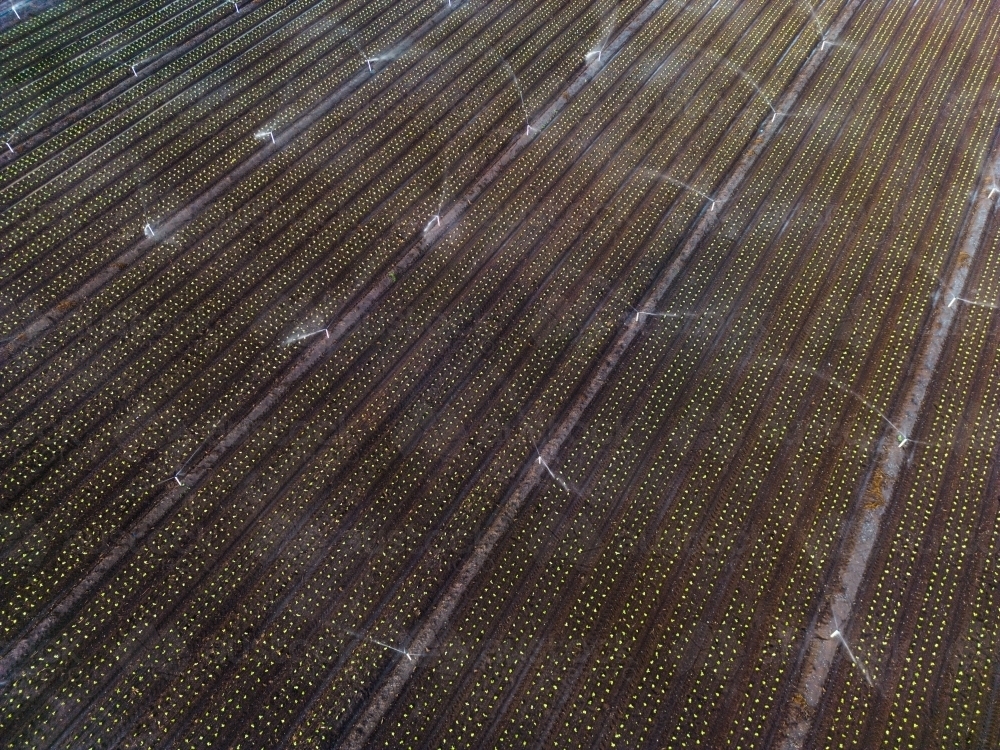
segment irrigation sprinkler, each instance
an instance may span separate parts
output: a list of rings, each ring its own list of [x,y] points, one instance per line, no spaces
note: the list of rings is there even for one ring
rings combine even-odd
[[[921,444],[927,444],[922,441],[916,441],[910,438],[893,422],[880,410],[860,395],[835,379],[831,377],[829,382],[842,391],[857,399],[861,403],[872,412],[877,415],[897,433],[897,447],[901,449],[908,443]]]
[[[536,444],[532,441],[534,447],[537,455],[537,463],[543,467],[553,480],[565,490],[573,495],[573,491],[568,484],[558,473],[554,472],[542,456]]]
[[[14,154],[14,150],[11,145],[9,141],[5,141],[5,144],[10,152]]]
[[[988,199],[992,199],[996,194],[1000,193],[1000,186],[994,185],[996,184],[991,184],[989,188],[989,192],[987,196]]]
[[[635,312],[635,321],[640,322],[640,316],[656,317],[663,318],[674,318],[697,317],[697,313],[687,312],[658,312],[639,310],[629,305],[627,306]]]
[[[412,661],[417,657],[425,655],[423,652],[419,653],[415,653],[411,652],[407,649],[401,649],[373,638],[369,638],[370,641],[382,647],[400,654],[404,656],[407,660]]]
[[[135,64],[131,64],[130,67],[134,77],[138,77],[137,70],[136,72]]]
[[[329,339],[330,336],[328,328],[323,328],[307,333],[292,337],[291,337],[284,342],[286,346],[293,344],[319,334],[321,333],[325,334],[325,338]]]
[[[432,228],[441,226],[441,214],[446,197],[446,193],[448,185],[448,176],[446,172],[443,179],[440,198],[436,214],[432,216],[423,229],[424,233],[427,233]]]
[[[532,132],[538,133],[539,131],[531,125],[520,82],[513,69],[503,55],[497,52],[503,64],[509,73],[513,81],[518,93],[526,125],[526,136],[531,136]]]
[[[868,671],[864,665],[853,653],[848,643],[841,632],[835,614],[833,618],[835,629],[827,638],[837,640],[845,649],[850,660],[861,673],[869,687],[874,687],[873,681]]]
[[[374,73],[373,64],[387,58],[384,56],[369,56],[357,41],[352,34],[343,27],[338,27],[341,32],[355,48],[368,68],[369,72]]]
[[[821,39],[823,44],[821,46],[825,47],[827,43],[825,30],[809,0],[803,0],[804,5],[815,27],[817,32]]]
[[[236,14],[240,14],[240,10],[236,0],[229,0],[230,3],[234,6]]]
[[[606,48],[617,21],[617,7],[611,11],[613,12],[605,25],[605,30],[602,38],[598,45],[593,47],[585,54],[584,59],[588,61],[596,60],[599,64],[602,60],[603,53]]]
[[[414,661],[414,657],[426,655],[426,652],[420,652],[418,653],[412,652],[407,649],[402,649],[379,640],[362,634],[349,628],[344,628],[348,633],[362,640],[368,641],[384,648],[400,654],[410,661]]]
[[[22,20],[17,10],[17,5],[12,5],[11,8],[18,20]]]
[[[186,474],[186,470],[194,459],[204,448],[218,426],[218,421],[208,433],[204,439],[194,451],[175,472],[173,476],[158,483],[163,484],[173,481],[180,487],[189,487],[183,483],[182,479]]]
[[[897,447],[901,449],[908,444],[927,445],[932,443],[912,439],[883,412],[862,396],[845,384],[828,375],[824,375],[814,368],[793,363],[793,368],[807,373],[829,383],[842,392],[856,399],[871,412],[879,417],[889,426],[893,429],[896,434]]]
[[[147,222],[144,227],[144,233],[145,237],[149,239],[153,239],[156,237],[155,232],[151,224]]]
[[[644,171],[647,176],[662,181],[666,181],[676,186],[699,195],[710,203],[709,211],[714,211],[717,203],[717,199],[697,188],[685,182],[678,180],[667,174],[648,169]]]
[[[772,100],[767,95],[756,81],[744,70],[730,61],[724,56],[714,53],[710,53],[752,87],[755,91],[757,96],[763,100],[772,112],[771,122],[774,122],[778,116],[789,117],[792,113],[787,113],[776,109]]]
[[[259,140],[267,140],[269,137],[273,145],[276,143],[272,129],[255,133],[254,137]]]

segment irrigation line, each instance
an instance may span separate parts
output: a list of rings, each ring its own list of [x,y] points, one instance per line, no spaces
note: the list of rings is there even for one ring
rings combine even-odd
[[[961,233],[956,258],[939,292],[931,303],[935,306],[921,339],[916,360],[901,386],[905,389],[899,412],[894,421],[903,435],[914,434],[933,378],[957,317],[957,307],[947,305],[946,300],[963,295],[972,260],[980,248],[994,201],[989,195],[988,180],[1000,167],[1000,124],[993,136],[993,146],[983,170],[981,183]],[[880,440],[875,473],[881,475],[881,503],[876,507],[861,507],[854,518],[849,519],[845,545],[839,552],[835,575],[826,589],[839,592],[837,599],[843,621],[849,621],[859,587],[866,574],[885,512],[893,498],[896,485],[907,462],[907,452],[899,450],[892,431],[886,431]],[[805,701],[797,705],[796,720],[787,722],[778,746],[784,750],[800,750],[809,735],[838,647],[837,641],[810,637],[810,643],[798,678],[796,691]],[[807,637],[826,634],[831,629],[832,611],[814,618],[816,624]]]
[[[497,543],[503,538],[545,471],[532,453],[529,466],[521,472],[522,478],[493,519],[409,643],[414,652],[429,652],[447,624],[469,586],[482,569]],[[563,419],[538,453],[549,460],[558,453],[590,404],[599,393],[643,328],[644,322],[630,319],[580,390]],[[348,731],[341,746],[345,750],[359,750],[367,745],[373,733],[397,698],[416,667],[415,661],[398,660],[381,684],[376,686],[371,698]],[[664,270],[653,289],[636,308],[657,309],[697,248],[720,223],[721,210],[701,213],[675,260]],[[774,118],[769,110],[758,133],[745,150],[716,195],[717,209],[722,209],[736,193],[760,156],[782,127],[785,118]],[[822,66],[832,48],[818,42],[783,95],[777,101],[781,112],[791,112],[807,86]],[[606,50],[610,59],[663,4],[665,0],[652,0]],[[862,0],[850,0],[830,28],[836,37],[849,23]],[[537,121],[541,130],[549,122],[547,110]],[[532,136],[525,134],[518,141],[530,141]],[[452,212],[465,210],[460,203]],[[571,90],[587,72],[571,85]],[[564,101],[558,100],[550,110]]]

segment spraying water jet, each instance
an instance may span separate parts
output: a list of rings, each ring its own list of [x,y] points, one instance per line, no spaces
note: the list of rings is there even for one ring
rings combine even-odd
[[[645,170],[644,173],[649,177],[656,180],[665,181],[683,189],[694,193],[709,201],[710,205],[709,210],[714,211],[717,203],[717,199],[692,185],[674,178],[668,174],[658,172],[654,170]]]
[[[526,136],[531,136],[532,132],[538,133],[539,131],[531,125],[521,85],[514,71],[503,55],[498,52],[498,55],[510,75],[517,90],[526,125]]]
[[[827,638],[837,640],[845,650],[850,660],[861,673],[869,687],[874,687],[873,681],[868,671],[862,662],[855,656],[853,652],[841,631],[835,615],[833,615],[833,622],[835,629]]]

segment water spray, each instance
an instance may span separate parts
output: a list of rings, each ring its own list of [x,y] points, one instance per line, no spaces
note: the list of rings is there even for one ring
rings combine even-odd
[[[827,638],[837,640],[845,649],[850,660],[861,673],[869,687],[874,687],[873,681],[868,671],[862,662],[854,655],[852,650],[843,635],[839,627],[835,614],[833,618],[835,629]]]
[[[425,652],[416,653],[412,652],[407,649],[401,649],[397,647],[368,636],[353,630],[345,628],[346,632],[362,640],[367,641],[402,655],[409,661],[414,661],[414,657],[426,655]]]
[[[645,174],[654,179],[668,182],[687,191],[693,192],[708,201],[710,204],[709,210],[714,211],[716,207],[717,199],[701,190],[685,182],[678,180],[667,174],[657,172],[654,170],[645,170]]]
[[[725,56],[714,54],[711,56],[714,56],[754,89],[758,97],[764,101],[772,112],[771,122],[774,122],[778,116],[789,117],[791,113],[782,112],[777,110],[773,102],[756,81],[744,70],[730,61]]]
[[[317,335],[321,333],[325,334],[326,339],[330,339],[330,334],[328,328],[323,328],[296,336],[291,337],[285,341],[285,345],[287,346]]]
[[[431,218],[424,227],[424,233],[427,233],[432,228],[441,226],[441,214],[446,197],[446,193],[448,185],[448,175],[445,173],[442,183],[441,193],[439,203],[436,214],[431,217]]]
[[[530,124],[527,107],[526,106],[522,88],[518,78],[513,69],[505,58],[497,52],[500,57],[503,64],[509,73],[516,87],[524,116],[526,125],[526,135],[529,136],[534,132],[540,132]]]

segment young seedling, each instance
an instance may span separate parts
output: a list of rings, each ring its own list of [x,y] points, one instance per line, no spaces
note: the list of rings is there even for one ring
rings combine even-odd
[[[319,334],[321,333],[325,334],[325,338],[329,339],[330,336],[328,328],[322,328],[314,331],[289,338],[285,342],[285,346],[290,345]]]
[[[861,673],[869,687],[874,687],[873,681],[868,671],[860,660],[855,657],[848,643],[841,632],[836,616],[834,614],[833,621],[835,629],[827,638],[837,640],[845,649],[850,660]]]
[[[526,125],[526,136],[530,136],[533,132],[540,132],[531,125],[521,85],[518,78],[510,65],[503,56],[497,53],[512,79],[518,93]]]
[[[710,204],[709,210],[714,211],[716,206],[717,201],[714,197],[685,182],[678,180],[667,174],[657,172],[654,170],[645,170],[645,174],[654,179],[668,182],[687,191],[693,192],[708,201]]]
[[[273,130],[267,130],[255,133],[254,137],[259,140],[266,140],[269,138],[273,144],[277,143],[276,142],[274,136]]]

